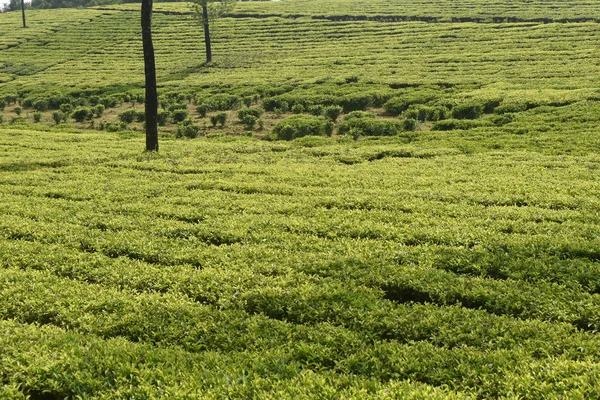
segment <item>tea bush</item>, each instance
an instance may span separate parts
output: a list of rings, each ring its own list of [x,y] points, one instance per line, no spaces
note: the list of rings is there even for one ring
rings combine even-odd
[[[184,137],[189,138],[197,138],[200,132],[200,127],[197,126],[192,118],[188,118],[183,121],[177,124],[176,137],[180,138]]]
[[[472,103],[470,104],[460,104],[455,106],[452,110],[452,117],[456,119],[476,119],[481,117],[485,107],[481,104]]]
[[[384,119],[386,120],[366,117],[360,118],[353,118],[345,120],[338,125],[338,133],[342,135],[351,132],[358,133],[363,136],[393,136],[404,130],[404,126],[402,122]]]
[[[357,118],[374,118],[377,116],[376,115],[370,112],[362,111],[354,111],[349,113],[344,117],[344,121],[348,121]]]
[[[170,113],[170,116],[173,122],[176,123],[182,122],[186,120],[188,118],[189,114],[187,110],[188,109],[176,109]]]
[[[273,133],[277,139],[284,140],[291,140],[306,136],[314,135],[331,134],[331,126],[326,119],[319,117],[308,115],[293,115],[279,122],[273,129]]]
[[[214,128],[215,127],[219,124],[223,127],[224,127],[227,119],[227,114],[225,113],[218,113],[213,115],[209,118],[212,124]]]
[[[72,118],[77,122],[82,122],[92,120],[94,113],[92,109],[88,107],[80,107],[78,108],[77,108],[72,112],[71,117]]]
[[[387,113],[391,114],[396,116],[401,114],[408,109],[411,105],[418,104],[424,104],[429,102],[435,99],[436,95],[428,91],[409,93],[404,95],[391,98],[383,104],[383,106]]]
[[[259,118],[264,114],[264,110],[261,108],[250,108],[246,107],[248,108],[243,108],[238,111],[237,114],[239,120],[243,122],[244,118],[250,116],[254,117],[258,119]]]
[[[340,106],[331,106],[326,108],[325,107],[324,113],[325,117],[329,118],[331,121],[335,122],[340,115],[342,114],[343,108]]]
[[[475,120],[453,119],[448,119],[446,120],[439,121],[433,124],[432,129],[436,131],[458,130],[466,130],[478,127],[488,125],[493,121],[489,120],[484,121],[480,120]]]
[[[300,114],[304,113],[305,109],[305,108],[302,104],[298,103],[296,104],[294,104],[291,108],[291,112],[294,114]]]

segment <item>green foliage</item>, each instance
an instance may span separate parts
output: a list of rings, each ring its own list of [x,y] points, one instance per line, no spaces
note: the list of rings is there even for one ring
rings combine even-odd
[[[417,91],[411,92],[401,96],[390,98],[383,106],[387,113],[397,116],[409,109],[411,105],[428,103],[436,98],[435,93],[428,90],[423,92]]]
[[[225,113],[218,113],[213,115],[209,118],[212,124],[214,128],[215,127],[219,124],[223,127],[224,127],[227,119],[227,114]]]
[[[302,114],[288,117],[278,123],[273,129],[273,133],[277,139],[284,140],[291,140],[305,136],[314,135],[331,134],[331,126],[330,122],[323,118]]]
[[[37,111],[47,111],[49,108],[49,103],[47,99],[41,99],[36,101],[30,106]]]
[[[459,130],[466,130],[482,126],[488,125],[491,121],[470,120],[458,119],[449,119],[445,120],[439,121],[433,124],[432,129],[436,131]]]
[[[97,118],[101,117],[104,113],[105,109],[105,106],[102,104],[97,104],[93,107],[94,115]]]
[[[160,126],[165,126],[167,122],[169,117],[169,113],[167,111],[160,109],[159,109],[157,113],[157,124]]]
[[[88,107],[81,107],[77,108],[72,112],[71,117],[77,122],[82,122],[87,121],[92,119],[94,114],[93,109],[92,109]]]
[[[261,117],[264,113],[264,110],[261,108],[250,108],[246,107],[248,108],[243,108],[238,111],[237,115],[240,121],[242,121],[249,116],[255,117],[257,119]]]
[[[72,113],[74,108],[73,108],[72,104],[68,103],[63,103],[65,104],[61,104],[59,107],[60,112],[67,114],[71,114]]]
[[[306,111],[312,115],[316,116],[320,116],[324,114],[324,111],[325,109],[323,105],[318,104],[316,105],[312,105],[308,106]]]
[[[332,121],[335,122],[340,115],[342,114],[343,108],[340,106],[331,106],[324,109],[324,115]]]
[[[351,132],[354,134],[359,134],[363,136],[393,136],[404,130],[404,124],[398,121],[392,120],[385,120],[367,117],[361,118],[352,118],[345,120],[338,125],[338,133],[342,135]]]
[[[372,0],[362,7],[352,0],[240,2],[214,38],[219,54],[217,64],[198,64],[199,28],[189,24],[188,4],[154,4],[162,114],[189,108],[192,93],[198,110],[217,94],[224,104],[204,109],[208,115],[264,100],[281,114],[299,105],[319,117],[329,105],[365,111],[346,115],[340,125],[349,129],[340,137],[325,137],[334,124],[323,117],[321,136],[305,136],[290,142],[266,140],[276,135],[241,135],[242,126],[236,123],[195,140],[175,141],[179,125],[161,130],[162,153],[142,154],[144,135],[114,121],[115,109],[95,125],[102,133],[69,125],[54,127],[30,124],[37,101],[70,114],[76,108],[139,103],[142,91],[138,51],[139,11],[136,4],[35,13],[27,30],[17,30],[19,13],[0,14],[0,96],[7,104],[1,115],[14,124],[0,126],[0,380],[0,398],[392,399],[599,398],[600,273],[598,200],[600,107],[593,30],[600,3],[580,0],[540,2],[490,1],[421,2]],[[463,104],[482,105],[484,116],[457,120],[450,109]],[[380,107],[393,98],[392,106],[401,118],[383,117]],[[398,131],[397,135],[369,137],[363,131]],[[277,122],[271,113],[254,123],[268,127]],[[178,132],[183,136],[187,122],[192,136],[197,130],[187,117]],[[16,105],[23,107],[22,116],[13,117]],[[181,46],[181,36],[194,39]]]
[[[377,116],[376,115],[370,112],[362,111],[354,111],[349,113],[344,117],[344,121],[347,121],[358,118],[374,118]]]
[[[34,122],[38,123],[40,122],[42,117],[42,113],[39,111],[35,111],[33,114],[33,118]]]
[[[123,122],[128,124],[132,123],[138,119],[139,112],[137,110],[133,109],[128,109],[128,110],[121,112],[118,116],[119,120]]]
[[[294,114],[300,114],[304,113],[305,109],[305,108],[302,104],[298,103],[299,104],[294,104],[291,108],[291,112]]]
[[[460,104],[453,107],[452,112],[452,117],[456,119],[476,119],[482,116],[484,110],[484,106],[480,104],[474,103],[468,104]]]
[[[234,108],[239,105],[239,97],[234,95],[223,93],[217,94],[201,99],[197,97],[195,102],[206,105],[210,111],[225,111],[230,110]]]
[[[54,113],[53,111],[52,117],[54,121],[57,125],[61,123],[62,122],[66,121],[68,114],[64,113],[61,111],[55,111]]]
[[[207,113],[207,112],[211,110],[211,108],[209,105],[205,104],[201,104],[197,106],[196,110],[199,116],[202,118],[206,117]]]
[[[410,119],[414,119],[422,122],[429,121],[436,121],[446,119],[450,115],[450,111],[445,106],[439,105],[434,106],[418,105],[411,105],[402,115],[406,118]]]
[[[177,123],[185,121],[188,117],[189,115],[187,109],[176,109],[171,112],[171,118],[175,124],[176,123]]]
[[[176,133],[176,137],[180,138],[184,137],[189,138],[197,138],[200,132],[200,127],[197,126],[192,118],[188,118],[183,121],[178,123]]]
[[[18,106],[14,108],[14,111],[17,116],[21,115],[23,110],[22,107]]]
[[[245,115],[241,120],[242,124],[244,125],[247,130],[253,130],[258,120],[257,116],[251,115]]]

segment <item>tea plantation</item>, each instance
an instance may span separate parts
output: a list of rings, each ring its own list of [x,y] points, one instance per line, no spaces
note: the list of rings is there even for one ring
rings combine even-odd
[[[143,153],[143,67],[138,5],[28,11],[29,29],[19,29],[20,13],[0,13],[0,398],[285,399],[600,399],[600,3],[587,1],[385,0],[285,0],[278,2],[241,2],[215,26],[214,64],[203,64],[203,36],[185,3],[155,3],[154,29],[161,110],[160,153]]]

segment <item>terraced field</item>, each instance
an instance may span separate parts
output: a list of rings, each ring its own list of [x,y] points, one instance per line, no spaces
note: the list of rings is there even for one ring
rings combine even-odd
[[[200,138],[176,139],[174,121],[161,128],[161,152],[145,154],[139,124],[120,125],[113,132],[96,130],[125,110],[136,109],[143,76],[137,6],[31,12],[29,30],[17,30],[19,14],[0,14],[0,99],[5,99],[0,139],[0,398],[322,398],[326,399],[459,398],[600,398],[600,116],[598,66],[600,4],[581,1],[408,1],[294,0],[241,4],[217,26],[214,65],[202,64],[202,37],[183,4],[157,4],[154,23],[161,94],[165,110],[179,103],[200,127]],[[279,123],[308,113],[339,105],[341,112],[330,137],[307,136],[288,141],[276,139],[270,128]],[[51,122],[53,111],[107,103],[106,112],[83,122]],[[251,109],[264,108],[262,129],[244,127],[235,117],[247,99]],[[392,136],[376,136],[375,122],[404,127]],[[206,126],[219,111],[228,115],[224,128]],[[202,117],[201,105],[216,107]]]

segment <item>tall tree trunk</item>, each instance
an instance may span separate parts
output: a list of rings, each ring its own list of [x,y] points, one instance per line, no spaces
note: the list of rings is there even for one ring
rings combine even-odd
[[[206,0],[202,4],[202,12],[203,14],[202,18],[203,22],[204,34],[206,53],[206,62],[211,64],[212,60],[212,56],[211,41],[209,27],[208,6]]]
[[[23,24],[23,28],[27,28],[26,24],[25,9],[25,4],[24,0],[21,0],[22,18]]]
[[[151,29],[153,0],[142,0],[141,13],[142,36],[143,44],[145,72],[145,103],[146,137],[146,151],[159,151],[158,140],[157,115],[158,105],[156,82],[155,60]]]

